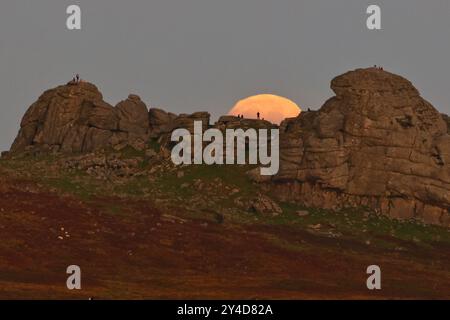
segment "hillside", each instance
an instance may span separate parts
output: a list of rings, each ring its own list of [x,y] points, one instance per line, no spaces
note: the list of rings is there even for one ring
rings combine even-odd
[[[352,71],[334,79],[331,85],[336,94],[317,111],[307,111],[280,124],[280,172],[272,177],[260,177],[257,165],[174,165],[170,158],[170,133],[177,128],[185,128],[192,132],[194,120],[200,120],[205,128],[279,128],[267,121],[224,116],[212,125],[207,112],[177,115],[163,110],[150,108],[135,94],[113,106],[107,103],[96,86],[86,82],[59,86],[43,93],[27,112],[10,151],[2,154],[0,161],[0,298],[48,298],[79,299],[208,298],[273,299],[450,298],[450,224],[449,215],[450,139],[444,119],[405,78],[369,67]],[[83,270],[82,291],[69,291],[66,287],[66,266],[77,263]],[[375,264],[382,268],[382,291],[369,291],[366,287],[366,267]]]

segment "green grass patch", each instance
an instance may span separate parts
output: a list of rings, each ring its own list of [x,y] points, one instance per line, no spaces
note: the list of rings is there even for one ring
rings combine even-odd
[[[450,246],[450,233],[448,228],[431,225],[426,225],[412,220],[406,221],[401,221],[390,218],[386,216],[370,213],[366,208],[356,209],[344,209],[336,211],[308,208],[289,203],[282,203],[283,214],[276,217],[267,217],[259,222],[265,224],[281,225],[304,229],[316,225],[320,224],[322,229],[327,229],[342,233],[343,237],[355,239],[362,242],[369,240],[374,244],[381,246],[391,247],[398,246],[398,241],[414,242],[418,246],[428,247],[437,244]],[[300,210],[309,211],[308,215],[300,217],[296,212]]]

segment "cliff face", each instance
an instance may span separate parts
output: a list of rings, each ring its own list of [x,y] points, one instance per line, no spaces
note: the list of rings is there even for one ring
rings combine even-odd
[[[422,98],[410,82],[399,76],[373,68],[352,71],[332,79],[331,86],[336,95],[330,99],[316,112],[304,112],[297,118],[285,120],[281,125],[281,159],[280,172],[273,180],[273,188],[281,199],[299,201],[307,205],[329,208],[349,206],[368,206],[396,218],[409,218],[416,217],[430,223],[450,225],[450,136],[447,132],[447,125],[437,110]]]

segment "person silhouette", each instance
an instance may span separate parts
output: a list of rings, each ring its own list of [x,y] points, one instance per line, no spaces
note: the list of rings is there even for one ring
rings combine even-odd
[[[80,78],[79,74],[76,74],[76,83],[79,83],[80,82]]]
[[[257,119],[260,119],[260,112],[257,112]]]

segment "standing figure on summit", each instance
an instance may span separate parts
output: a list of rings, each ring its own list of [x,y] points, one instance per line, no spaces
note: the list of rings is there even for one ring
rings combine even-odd
[[[260,112],[257,112],[257,119],[260,119]]]
[[[80,78],[79,74],[76,74],[76,83],[79,83],[80,82]]]

